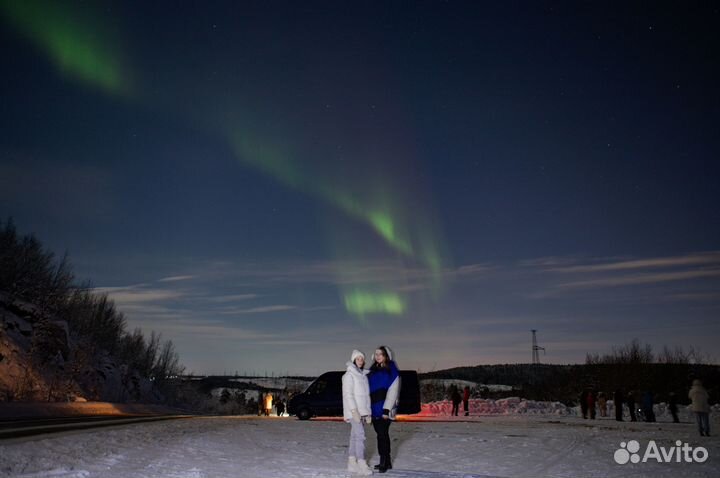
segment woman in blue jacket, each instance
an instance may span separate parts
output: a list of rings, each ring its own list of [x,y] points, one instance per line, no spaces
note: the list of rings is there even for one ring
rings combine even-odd
[[[388,346],[380,346],[374,352],[374,362],[370,369],[368,378],[370,391],[372,423],[377,435],[378,451],[380,458],[380,464],[375,466],[381,474],[392,468],[389,429],[390,425],[396,416],[400,390],[400,376],[398,368],[392,358],[392,352]]]

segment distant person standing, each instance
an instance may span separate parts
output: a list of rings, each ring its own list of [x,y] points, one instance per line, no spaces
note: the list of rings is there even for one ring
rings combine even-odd
[[[694,380],[691,388],[688,394],[688,398],[691,400],[690,409],[695,415],[698,426],[698,429],[701,436],[710,436],[709,414],[710,410],[708,399],[708,394],[701,381],[696,379]]]
[[[653,393],[649,390],[644,392],[643,397],[643,401],[642,406],[645,417],[646,422],[656,422],[654,411],[654,400]]]
[[[469,416],[469,406],[470,390],[469,386],[465,386],[464,388],[463,395],[463,400],[464,414],[465,416]]]
[[[285,408],[284,400],[280,399],[276,402],[276,406],[277,416],[281,416],[284,414]]]
[[[615,410],[615,417],[616,421],[623,421],[623,407],[624,397],[622,389],[616,389],[613,396],[613,402]]]
[[[626,400],[627,405],[629,409],[631,420],[631,422],[635,422],[637,421],[636,416],[636,403],[634,394],[635,392],[631,390],[628,394]]]
[[[677,396],[674,392],[670,392],[669,397],[669,407],[668,405],[669,411],[670,411],[673,418],[673,422],[675,423],[679,423],[678,410]]]
[[[586,387],[581,393],[579,397],[581,412],[584,419],[587,419],[588,415],[588,397],[589,391]]]
[[[265,407],[265,416],[270,416],[272,410],[273,404],[273,398],[272,394],[268,393],[267,393],[265,397],[265,403],[264,401]]]
[[[598,400],[598,406],[600,414],[600,417],[606,417],[607,415],[607,400],[604,392],[600,391],[598,395],[597,402]]]
[[[595,403],[596,399],[594,390],[590,389],[587,393],[586,400],[587,398],[587,406],[589,417],[594,420],[596,417],[596,407]]]
[[[451,415],[454,416],[458,416],[459,409],[459,405],[462,400],[461,396],[457,387],[453,385],[451,391],[452,410]]]
[[[371,423],[371,404],[368,377],[368,371],[364,369],[365,363],[365,355],[358,350],[352,350],[350,361],[346,363],[346,372],[342,377],[343,417],[345,422],[350,423],[351,427],[348,455],[348,472],[364,475],[373,475],[365,459],[365,437],[364,423]]]
[[[396,416],[399,399],[401,382],[400,373],[392,357],[392,352],[388,346],[379,346],[374,353],[374,362],[370,369],[369,380],[372,416],[372,423],[377,435],[377,447],[380,458],[380,462],[376,467],[380,473],[385,473],[388,469],[392,469],[391,456],[391,442],[389,434],[389,427]]]

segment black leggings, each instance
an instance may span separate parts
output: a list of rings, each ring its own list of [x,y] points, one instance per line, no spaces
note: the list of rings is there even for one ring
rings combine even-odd
[[[389,433],[389,427],[392,422],[390,419],[378,418],[373,418],[372,423],[377,435],[378,452],[380,456],[386,455],[389,456],[391,452],[391,449]]]

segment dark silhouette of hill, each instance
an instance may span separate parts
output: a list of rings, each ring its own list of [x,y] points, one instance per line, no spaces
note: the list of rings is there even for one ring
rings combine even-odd
[[[720,366],[707,364],[674,363],[616,363],[612,364],[578,364],[562,365],[540,364],[512,364],[465,366],[419,374],[421,380],[429,379],[463,380],[484,384],[500,384],[513,386],[516,390],[509,392],[488,392],[488,396],[497,397],[515,395],[534,400],[560,401],[567,404],[575,404],[581,391],[587,386],[610,395],[618,388],[639,392],[649,390],[655,394],[656,402],[667,401],[670,392],[674,392],[678,397],[680,403],[688,403],[687,394],[692,382],[696,378],[702,380],[708,390],[712,403],[717,402],[720,394]]]

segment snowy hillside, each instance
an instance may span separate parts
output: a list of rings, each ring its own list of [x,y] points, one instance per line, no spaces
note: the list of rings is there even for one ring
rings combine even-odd
[[[71,336],[67,322],[45,314],[34,305],[11,297],[7,294],[0,292],[0,402],[19,400],[28,401],[84,401],[88,398],[115,402],[140,401],[147,403],[158,403],[160,398],[150,381],[117,365],[116,360],[105,351],[99,350],[92,354],[83,355],[77,351],[87,350]]]

